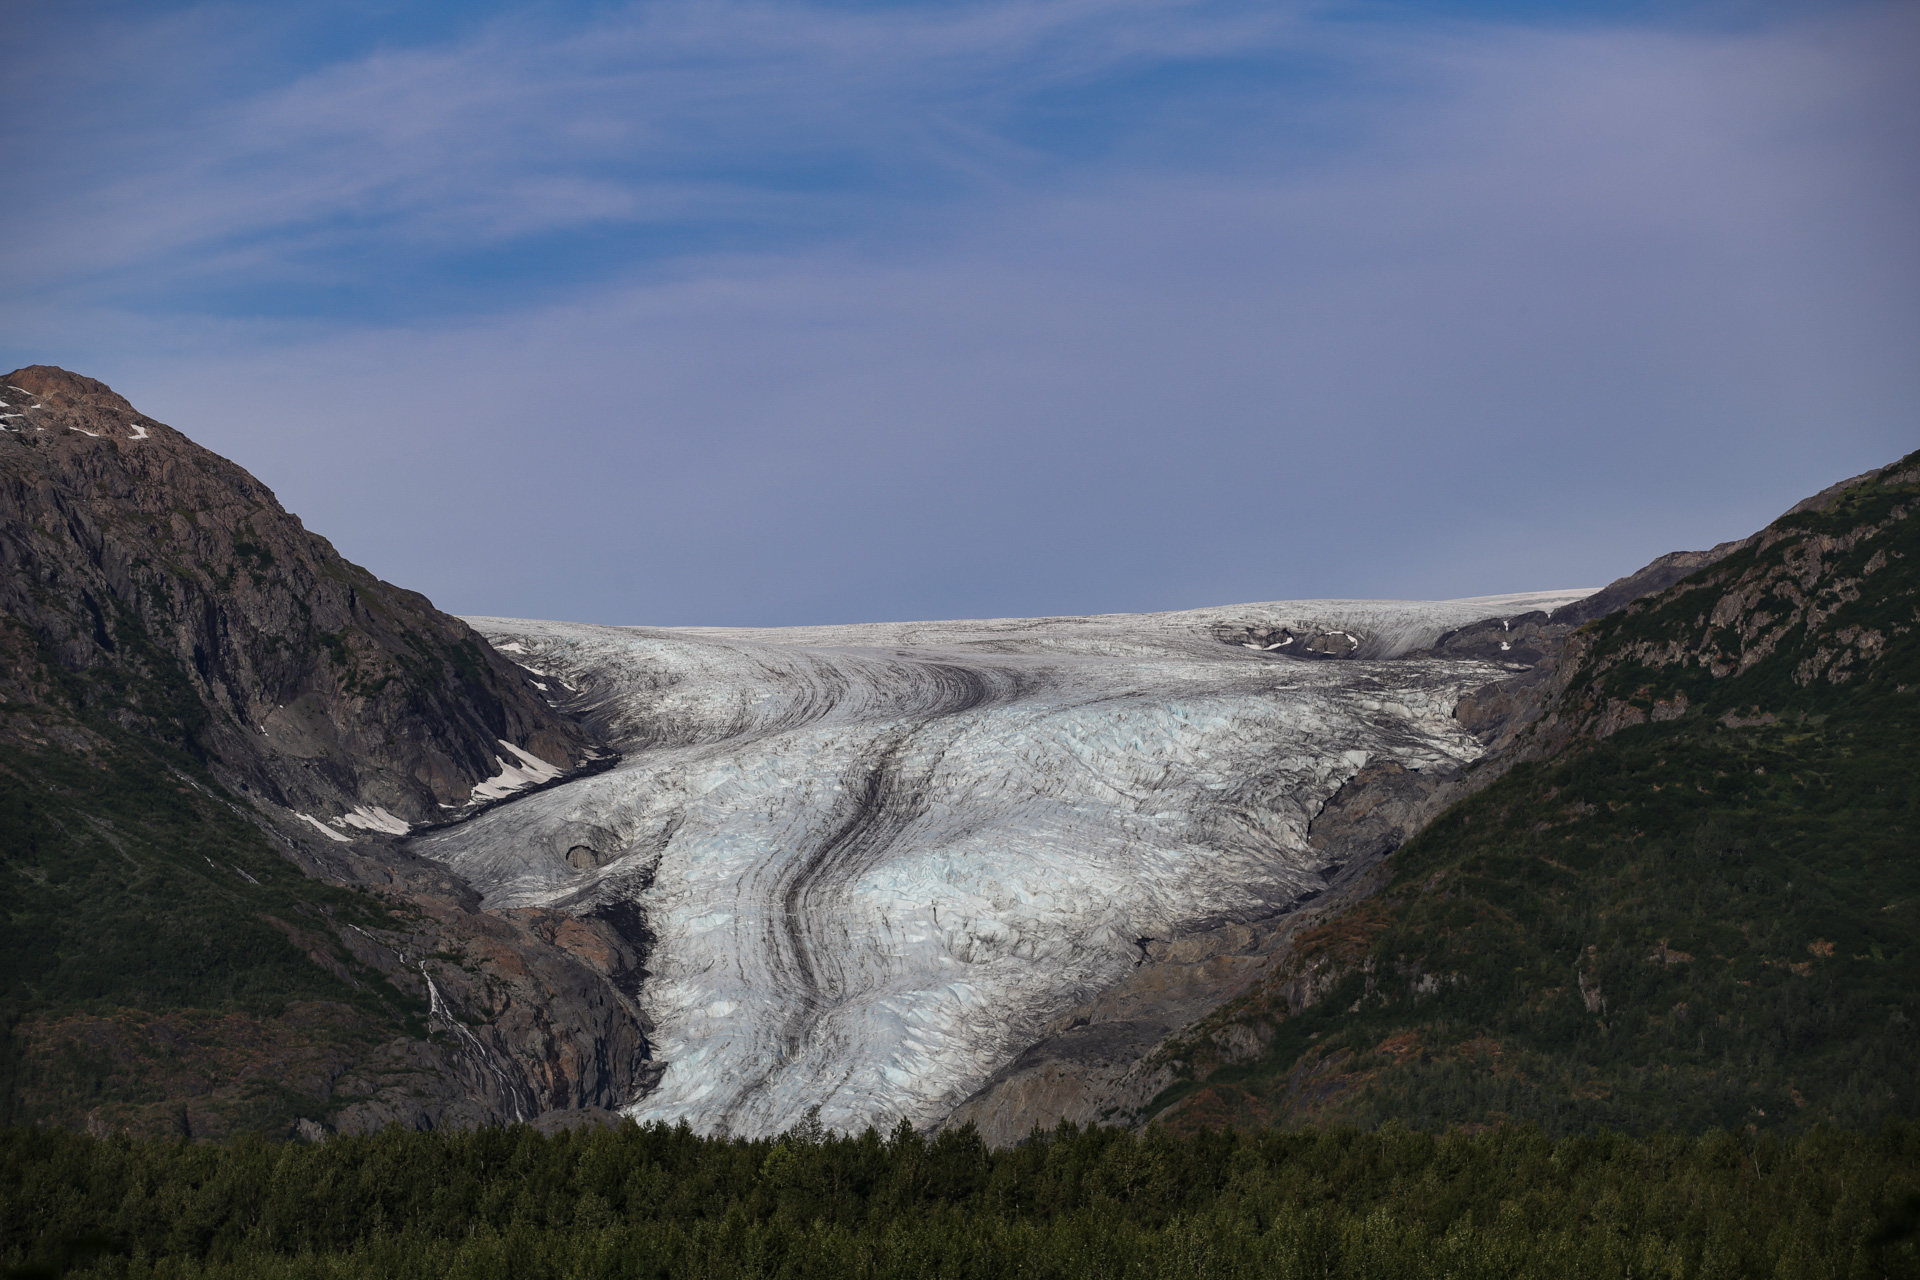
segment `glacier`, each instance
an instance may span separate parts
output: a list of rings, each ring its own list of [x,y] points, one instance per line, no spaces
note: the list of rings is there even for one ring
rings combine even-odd
[[[1483,751],[1451,716],[1462,694],[1509,673],[1499,664],[1421,654],[1447,629],[1568,603],[1589,593],[1576,590],[1443,601],[1299,601],[1152,614],[764,629],[648,628],[490,618],[466,620],[550,688],[557,704],[590,720],[622,755],[613,767],[515,798],[460,824],[414,836],[411,847],[461,873],[491,908],[638,909],[652,942],[636,998],[652,1025],[657,1081],[627,1108],[636,1120],[686,1121],[700,1131],[758,1137],[787,1130],[816,1105],[821,1123],[840,1130],[937,1123],[1061,1015],[1125,977],[1150,941],[1283,912],[1326,888],[1332,871],[1307,844],[1307,826],[1328,798],[1369,762],[1451,772]]]

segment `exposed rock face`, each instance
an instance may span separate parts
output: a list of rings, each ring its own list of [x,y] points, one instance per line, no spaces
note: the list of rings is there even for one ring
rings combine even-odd
[[[1488,657],[1512,668],[1514,673],[1468,694],[1456,708],[1455,717],[1489,746],[1488,757],[1476,772],[1476,785],[1485,785],[1519,759],[1545,759],[1581,733],[1603,738],[1631,724],[1677,719],[1688,711],[1686,694],[1635,703],[1591,689],[1573,716],[1556,709],[1589,657],[1590,646],[1578,632],[1586,623],[1617,614],[1665,593],[1689,577],[1734,558],[1740,566],[1738,588],[1718,597],[1700,620],[1703,629],[1699,643],[1638,648],[1609,665],[1698,666],[1721,677],[1749,670],[1799,627],[1815,628],[1840,605],[1858,596],[1860,580],[1823,584],[1823,565],[1877,529],[1811,541],[1788,568],[1748,569],[1742,551],[1763,554],[1788,536],[1776,522],[1764,531],[1705,550],[1669,553],[1587,597],[1556,608],[1511,619],[1492,619],[1442,636],[1431,649],[1436,655]],[[1794,505],[1779,518],[1825,512],[1867,480],[1905,481],[1897,464],[1839,482]],[[1855,652],[1813,657],[1809,668],[1839,662],[1839,671],[1870,656],[1875,637],[1854,637]],[[1710,574],[1697,587],[1717,588],[1726,578]],[[1756,606],[1777,598],[1778,608],[1763,610]]]
[[[335,1084],[332,1095],[352,1100],[329,1116],[330,1123],[342,1132],[373,1132],[392,1122],[413,1128],[467,1127],[532,1120],[551,1113],[619,1107],[639,1095],[654,1078],[645,1019],[630,997],[645,955],[611,920],[539,911],[482,911],[476,897],[445,870],[388,849],[359,869],[363,883],[377,884],[383,872],[391,878],[387,894],[414,909],[407,931],[338,930],[337,936],[357,959],[427,1004],[428,1041],[393,1039],[356,1064],[355,1077]]]
[[[1663,626],[1597,654],[1588,643],[1570,643],[1564,660],[1568,698],[1542,725],[1541,740],[1549,745],[1579,734],[1602,739],[1630,725],[1678,719],[1689,711],[1688,685],[1698,698],[1720,682],[1744,676],[1780,654],[1791,659],[1791,686],[1845,686],[1871,668],[1911,626],[1906,618],[1885,626],[1836,624],[1850,605],[1887,598],[1885,583],[1904,556],[1893,536],[1913,516],[1913,504],[1901,501],[1880,521],[1845,520],[1825,529],[1789,517],[1826,513],[1871,480],[1877,488],[1907,486],[1920,482],[1920,469],[1908,459],[1837,484],[1792,507],[1779,521],[1712,559],[1709,568],[1659,596]],[[1772,712],[1759,704],[1724,714],[1728,727],[1772,722]],[[1654,601],[1627,606],[1625,617],[1643,616]]]
[[[47,911],[45,865],[104,856],[152,881],[201,877],[215,883],[223,924],[202,923],[149,896],[118,912],[110,899],[88,905],[104,930],[269,928],[259,946],[292,945],[341,997],[291,999],[278,1014],[231,998],[221,979],[113,1010],[34,993],[65,988],[61,960],[3,973],[10,1049],[24,1065],[6,1105],[37,1121],[212,1136],[259,1127],[299,1098],[306,1132],[497,1123],[627,1104],[652,1080],[645,1016],[633,1001],[649,945],[643,922],[623,913],[487,912],[459,877],[412,854],[395,838],[611,761],[582,726],[466,624],[345,561],[243,470],[139,412],[100,382],[39,366],[0,378],[0,789],[32,801],[0,868],[0,910]],[[224,861],[126,829],[146,800],[128,800],[119,830],[96,813],[115,778],[198,809],[200,830],[227,830]],[[116,1097],[79,1117],[69,1060],[76,1054],[106,1063]],[[257,842],[262,839],[307,874],[349,893],[303,890]],[[566,832],[590,860],[606,834]],[[254,803],[251,813],[216,791],[213,778]],[[185,750],[185,757],[142,750],[151,739]]]
[[[1708,550],[1672,552],[1657,558],[1636,572],[1617,580],[1589,597],[1553,611],[1552,622],[1578,625],[1606,616],[1637,600],[1664,590],[1696,571],[1717,562],[1748,545],[1753,539],[1745,538],[1721,543]]]
[[[404,832],[410,824],[441,820],[485,798],[488,778],[516,782],[546,763],[548,778],[589,760],[590,739],[529,687],[528,678],[461,622],[342,559],[325,539],[309,532],[249,473],[139,412],[102,383],[47,366],[33,366],[0,381],[0,611],[23,623],[63,668],[115,687],[123,725],[189,745],[225,781],[273,804],[330,821],[340,835]]]
[[[418,1129],[485,1126],[610,1109],[638,1096],[653,1078],[644,1019],[624,992],[642,957],[610,922],[533,912],[488,913],[446,870],[389,848],[364,845],[337,860],[399,911],[384,926],[348,924],[317,911],[265,915],[265,919],[318,967],[363,990],[376,975],[416,1003],[417,1020],[383,1018],[341,1001],[297,999],[273,1014],[220,1006],[33,1009],[7,1029],[18,1068],[9,1102],[21,1118],[91,1129],[218,1138],[261,1128],[274,1110],[259,1100],[291,1093],[309,1115],[300,1134],[375,1132],[389,1124]],[[124,1083],[104,1098],[75,1088],[71,1060],[105,1060],[109,1079]]]
[[[1552,622],[1578,625],[1609,615],[1638,600],[1665,590],[1698,570],[1714,564],[1751,545],[1763,535],[1758,534],[1721,543],[1708,550],[1672,552],[1657,558],[1641,569],[1580,600],[1553,610]],[[1847,490],[1885,471],[1883,467],[1837,483],[1799,502],[1781,517],[1825,510]]]
[[[482,619],[475,625],[539,673],[582,691],[575,706],[625,754],[620,765],[411,842],[473,883],[494,912],[536,908],[593,920],[623,906],[641,913],[654,940],[637,998],[656,1029],[660,1082],[629,1114],[744,1134],[780,1132],[818,1104],[822,1121],[839,1129],[939,1122],[1017,1056],[1091,1003],[1110,1010],[1073,1054],[1123,1055],[1205,1009],[1272,941],[1275,919],[1346,886],[1392,849],[1481,745],[1451,715],[1462,693],[1505,672],[1485,660],[1403,656],[1488,613],[1564,604],[1566,594],[1488,601],[1283,603],[1170,614],[741,631],[644,629]],[[1313,659],[1220,641],[1235,630],[1354,639]]]

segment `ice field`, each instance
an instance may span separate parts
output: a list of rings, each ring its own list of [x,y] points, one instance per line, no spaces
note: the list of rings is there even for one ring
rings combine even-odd
[[[935,1123],[1057,1016],[1123,976],[1142,957],[1141,942],[1280,911],[1326,884],[1305,837],[1318,807],[1365,763],[1386,759],[1414,769],[1457,769],[1481,749],[1451,718],[1460,695],[1506,673],[1496,664],[1417,656],[1447,628],[1566,603],[1584,591],[1435,602],[1289,601],[1162,614],[749,630],[636,628],[485,618],[469,619],[555,701],[595,721],[624,757],[613,769],[524,796],[412,844],[463,873],[493,907],[545,906],[586,913],[624,899],[639,904],[653,941],[640,994],[665,1074],[629,1114],[747,1136],[780,1132],[818,1103],[822,1122],[837,1129]]]

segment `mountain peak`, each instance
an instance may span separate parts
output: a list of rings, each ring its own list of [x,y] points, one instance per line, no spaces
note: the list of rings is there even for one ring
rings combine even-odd
[[[170,739],[210,762],[222,780],[343,842],[366,828],[364,813],[400,815],[377,828],[442,820],[493,798],[502,739],[563,771],[591,756],[590,737],[518,668],[425,598],[382,582],[309,532],[248,472],[139,411],[104,383],[54,366],[36,364],[0,379],[0,567],[0,612],[20,623],[68,673],[90,673],[89,708],[116,682],[160,680],[180,697],[134,696],[117,713],[124,726]]]
[[[18,369],[5,376],[5,382],[45,400],[50,400],[65,405],[83,404],[92,407],[108,408],[132,415],[137,414],[130,402],[100,381],[52,365],[33,365]]]
[[[79,433],[88,437],[133,441],[153,438],[160,424],[140,413],[130,402],[100,381],[48,364],[22,367],[0,378],[0,427],[22,435]]]

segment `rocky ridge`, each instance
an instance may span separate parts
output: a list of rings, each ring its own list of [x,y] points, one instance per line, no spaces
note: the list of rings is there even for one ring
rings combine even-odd
[[[9,1115],[20,1119],[208,1135],[299,1120],[311,1130],[492,1123],[620,1106],[649,1080],[647,1022],[631,997],[644,966],[645,929],[615,913],[591,919],[483,910],[470,888],[397,838],[613,763],[590,729],[464,623],[343,559],[247,472],[137,410],[99,381],[38,365],[0,378],[0,829],[0,894],[14,924],[0,975]]]
[[[59,667],[116,685],[120,695],[111,715],[125,728],[179,742],[233,788],[281,809],[326,819],[336,834],[403,833],[412,825],[438,822],[521,784],[549,780],[596,757],[590,738],[530,687],[529,677],[458,620],[343,559],[323,537],[310,533],[249,473],[138,411],[102,383],[54,368],[33,365],[0,378],[0,612],[23,627]],[[169,683],[176,674],[186,687],[171,701],[131,694],[131,681]],[[33,731],[14,713],[7,718],[16,737]]]

